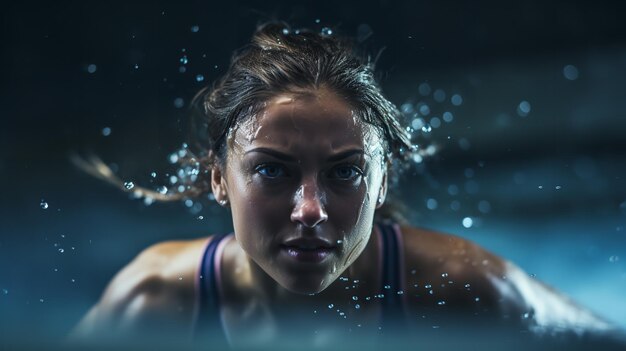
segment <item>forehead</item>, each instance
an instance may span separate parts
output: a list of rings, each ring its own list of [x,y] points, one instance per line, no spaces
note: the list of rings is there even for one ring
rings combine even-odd
[[[371,127],[363,122],[356,114],[353,108],[347,101],[336,94],[323,89],[299,93],[284,93],[276,96],[267,102],[265,108],[256,115],[245,120],[236,130],[234,148],[269,147],[285,149],[295,153],[312,151],[330,153],[334,151],[355,147],[362,149],[368,154],[378,143],[373,140],[375,133],[370,132]]]

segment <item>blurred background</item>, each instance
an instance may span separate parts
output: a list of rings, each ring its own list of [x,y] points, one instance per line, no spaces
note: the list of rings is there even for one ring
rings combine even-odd
[[[61,339],[97,299],[112,276],[146,246],[163,240],[195,238],[232,229],[228,213],[208,201],[149,205],[79,171],[68,161],[71,152],[98,154],[123,180],[151,188],[176,187],[171,156],[187,139],[188,105],[195,93],[225,72],[233,50],[247,43],[257,23],[273,18],[288,21],[295,28],[326,30],[355,38],[373,57],[381,52],[377,67],[383,91],[403,112],[422,148],[436,147],[434,156],[418,161],[399,181],[398,194],[409,207],[412,224],[464,236],[519,264],[523,269],[609,320],[626,327],[626,90],[626,27],[624,5],[617,1],[404,1],[267,2],[244,1],[33,2],[5,4],[0,17],[0,121],[0,185],[0,341]]]

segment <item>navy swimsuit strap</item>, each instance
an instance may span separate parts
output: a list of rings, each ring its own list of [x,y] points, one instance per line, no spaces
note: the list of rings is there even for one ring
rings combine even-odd
[[[220,243],[231,234],[220,234],[213,237],[207,246],[201,262],[199,276],[199,297],[197,314],[197,318],[194,330],[194,340],[208,339],[212,343],[218,343],[223,342],[226,346],[226,341],[223,330],[220,315],[220,306],[218,284],[216,274],[216,252]]]
[[[382,320],[383,324],[388,324],[394,322],[394,324],[400,324],[404,315],[404,293],[402,283],[402,261],[401,248],[393,225],[388,223],[379,223],[378,225],[382,239],[382,252],[383,256],[382,279],[382,285],[381,290],[384,295],[382,302]]]

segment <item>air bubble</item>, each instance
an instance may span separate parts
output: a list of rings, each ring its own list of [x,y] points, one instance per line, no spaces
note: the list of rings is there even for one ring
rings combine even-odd
[[[168,188],[164,186],[161,186],[157,188],[157,191],[162,194],[166,194],[168,192]]]
[[[358,297],[356,296],[352,296],[352,300],[355,301],[359,300],[358,299]]]
[[[614,263],[618,262],[620,260],[619,256],[613,255],[609,257],[609,262]]]
[[[91,74],[95,73],[97,70],[97,66],[94,64],[89,64],[87,67],[87,72]]]
[[[2,291],[4,295],[8,295],[9,292],[8,289],[2,289]]]
[[[431,111],[429,106],[425,104],[421,104],[423,105],[420,105],[418,110],[421,115],[425,116],[429,115]]]
[[[421,128],[422,132],[426,133],[430,133],[432,130],[431,126],[426,124],[427,125],[425,125]]]
[[[49,208],[49,204],[45,201],[42,199],[40,202],[40,207],[43,209],[47,209]]]
[[[184,65],[188,64],[189,61],[187,56],[185,55],[184,55],[179,59],[180,63]]]
[[[444,122],[449,123],[453,121],[454,117],[452,113],[450,112],[444,112],[443,114],[443,118]]]
[[[153,178],[156,178],[157,174],[156,172],[151,172],[150,176]]]
[[[190,28],[191,32],[195,33],[199,32],[199,28],[200,29],[198,25],[195,25]]]
[[[201,82],[204,81],[204,76],[201,74],[196,75],[196,78],[195,78],[197,82]]]
[[[328,307],[330,309],[332,309],[334,306],[334,304],[329,304]]]
[[[63,248],[59,248],[58,251],[60,253],[64,253],[64,249]]]
[[[133,182],[131,181],[127,182],[124,183],[124,188],[128,190],[130,190],[134,188],[135,186]]]
[[[446,302],[444,301],[439,301],[437,304],[441,306],[446,304]]]
[[[107,135],[108,137],[111,133],[111,128],[109,127],[105,127],[101,130],[101,134],[106,137]]]
[[[324,27],[323,29],[322,27],[321,34],[323,36],[331,36],[333,33],[332,29],[328,28],[329,27]]]

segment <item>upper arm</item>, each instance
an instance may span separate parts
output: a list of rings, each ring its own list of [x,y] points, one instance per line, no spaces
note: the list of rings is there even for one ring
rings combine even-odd
[[[192,323],[195,304],[195,285],[197,245],[186,243],[168,242],[154,245],[145,250],[117,274],[108,285],[98,303],[93,306],[72,332],[72,338],[84,339],[109,335],[122,336],[134,336],[142,332],[166,331],[176,333],[189,331]]]

